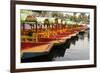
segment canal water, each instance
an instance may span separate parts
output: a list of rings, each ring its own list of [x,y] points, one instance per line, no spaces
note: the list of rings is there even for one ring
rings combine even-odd
[[[65,41],[67,42],[63,45],[67,45],[69,47],[66,47],[65,51],[62,53],[64,54],[59,56],[53,57],[54,62],[55,61],[64,61],[77,60],[88,60],[89,58],[89,53],[90,55],[89,48],[89,30],[87,30],[84,32],[79,33],[77,36],[71,38],[71,39]],[[63,50],[61,50],[57,53],[60,54],[60,52]],[[69,43],[69,44],[68,45],[68,43]]]
[[[86,30],[83,32],[81,32],[75,36],[74,36],[69,39],[67,39],[65,43],[59,44],[54,45],[49,53],[45,53],[41,55],[40,53],[40,56],[27,59],[23,59],[21,60],[22,64],[24,62],[42,62],[47,61],[45,62],[50,61],[70,61],[74,60],[72,61],[77,60],[88,60],[89,58],[90,51],[89,53],[90,50],[89,45],[90,41],[89,43],[90,39],[89,41],[89,30],[90,29]]]

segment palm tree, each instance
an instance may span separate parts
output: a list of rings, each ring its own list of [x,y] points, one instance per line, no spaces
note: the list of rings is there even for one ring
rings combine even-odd
[[[73,21],[77,22],[76,21],[76,14],[78,13],[74,12],[73,15]]]
[[[85,13],[81,13],[80,15],[81,17],[81,21],[84,21]]]
[[[44,25],[48,26],[47,27],[47,29],[50,25],[49,19],[45,19],[44,21]]]

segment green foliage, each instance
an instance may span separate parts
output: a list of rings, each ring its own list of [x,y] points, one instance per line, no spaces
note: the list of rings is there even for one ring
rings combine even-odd
[[[50,25],[50,23],[49,19],[45,19],[44,21],[44,25]]]

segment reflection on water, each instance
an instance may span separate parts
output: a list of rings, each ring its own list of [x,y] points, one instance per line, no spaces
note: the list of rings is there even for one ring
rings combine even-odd
[[[68,48],[67,46],[63,53],[63,57],[62,55],[60,56],[53,57],[53,60],[57,61],[61,61],[74,60],[88,60],[89,58],[89,30],[84,31],[86,32],[82,32],[77,35],[78,36],[73,37],[70,39],[68,40],[70,41],[66,41],[65,46],[66,44],[69,45],[67,43],[71,44],[70,45]],[[62,50],[57,53],[60,55],[60,53]]]
[[[86,32],[82,32],[77,35],[73,37],[70,38],[72,39],[67,39],[66,42],[58,45],[55,45],[53,46],[51,51],[50,52],[40,56],[24,60],[21,61],[24,62],[35,62],[50,61],[62,61],[77,60],[88,60],[89,58],[89,30],[84,31]]]

